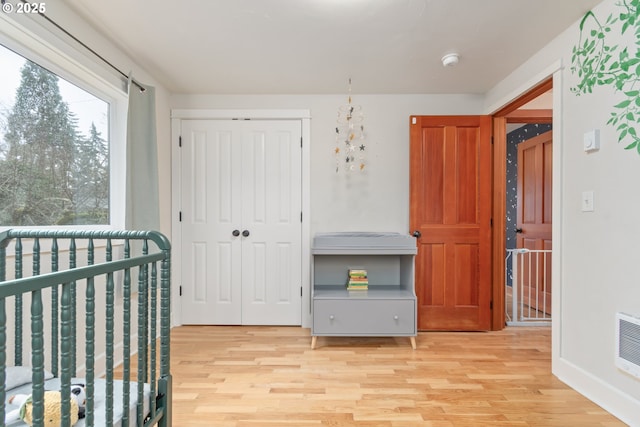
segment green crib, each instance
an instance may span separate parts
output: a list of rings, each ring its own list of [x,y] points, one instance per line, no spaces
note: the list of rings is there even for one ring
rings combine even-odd
[[[31,395],[31,413],[33,426],[44,427],[50,422],[45,416],[45,391],[60,391],[61,426],[171,426],[172,382],[170,371],[170,326],[171,252],[169,240],[160,233],[151,231],[104,231],[34,230],[22,229],[0,232],[0,426],[27,426],[22,420],[5,419],[19,412],[10,401],[12,396]],[[77,423],[73,424],[71,386],[84,385],[84,408]]]

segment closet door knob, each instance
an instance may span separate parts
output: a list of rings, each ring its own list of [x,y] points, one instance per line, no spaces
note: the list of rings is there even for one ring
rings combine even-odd
[[[232,235],[236,237],[240,235],[240,231],[236,229],[237,230],[233,230]]]
[[[244,230],[242,233],[242,234],[244,237],[248,237],[250,234],[251,233],[247,230]]]
[[[398,320],[399,318],[396,314],[394,317],[394,320]]]
[[[330,315],[329,318],[330,320],[334,320],[334,315]]]
[[[421,236],[421,232],[419,230],[415,230],[412,235],[417,238],[420,238]]]

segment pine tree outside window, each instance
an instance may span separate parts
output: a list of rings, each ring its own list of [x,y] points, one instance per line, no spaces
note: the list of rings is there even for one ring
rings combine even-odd
[[[37,64],[22,57],[0,45],[0,63],[3,64],[0,78],[0,227],[87,225],[105,225],[110,223],[109,103],[61,78]]]

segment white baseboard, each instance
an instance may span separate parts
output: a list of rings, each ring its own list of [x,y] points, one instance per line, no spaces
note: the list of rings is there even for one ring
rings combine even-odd
[[[559,358],[553,366],[553,373],[562,381],[631,427],[640,427],[640,401],[633,398],[617,389],[586,371],[573,364],[565,359]]]

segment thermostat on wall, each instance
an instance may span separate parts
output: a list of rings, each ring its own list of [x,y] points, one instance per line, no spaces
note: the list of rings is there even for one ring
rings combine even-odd
[[[584,152],[590,152],[599,150],[600,146],[599,133],[599,129],[595,129],[584,133],[584,140],[583,138],[584,146]]]

